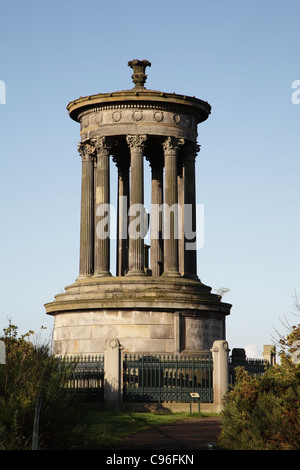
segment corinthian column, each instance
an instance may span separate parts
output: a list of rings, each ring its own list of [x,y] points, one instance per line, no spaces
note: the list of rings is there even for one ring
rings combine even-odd
[[[165,187],[164,210],[164,224],[163,228],[164,248],[164,276],[179,276],[178,267],[178,240],[179,236],[178,227],[178,219],[181,215],[178,211],[178,197],[177,174],[177,159],[179,146],[184,144],[184,139],[179,139],[172,137],[168,137],[163,145],[165,164]]]
[[[96,150],[97,155],[95,173],[95,224],[94,257],[94,276],[110,276],[110,235],[109,231],[110,227],[110,212],[109,214],[110,192],[109,162],[110,151],[112,144],[106,137],[101,137],[93,140]]]
[[[129,197],[129,168],[130,164],[127,155],[122,154],[117,154],[113,159],[116,164],[118,171],[118,185],[117,218],[117,236],[116,269],[117,276],[124,276],[128,269],[128,219]]]
[[[158,158],[153,160],[149,159],[152,172],[151,193],[151,252],[150,250],[151,258],[151,266],[152,276],[160,276],[163,271],[163,251],[162,228],[162,215],[163,193],[163,159]]]
[[[179,237],[178,242],[178,263],[179,273],[183,276],[185,273],[185,261],[184,263],[185,255],[185,251],[184,228],[184,208],[185,196],[184,198],[185,190],[184,182],[185,180],[185,171],[183,163],[180,157],[177,163],[178,168],[177,170],[178,192],[178,205],[182,213],[182,217],[181,224],[178,224]]]
[[[185,237],[184,241],[185,251],[184,255],[185,275],[192,278],[197,278],[197,261],[196,238],[196,196],[195,173],[195,159],[200,149],[199,145],[193,142],[189,142],[186,147],[184,158],[184,200],[185,204],[184,221],[184,233]]]
[[[130,148],[130,160],[131,166],[130,189],[129,226],[129,268],[128,275],[144,275],[144,220],[145,215],[144,206],[144,177],[143,166],[144,148],[146,141],[146,136],[142,135],[135,135],[131,136],[127,136],[127,142]]]
[[[82,278],[91,276],[93,272],[93,248],[94,226],[94,161],[95,147],[89,142],[82,142],[77,146],[82,159],[82,175],[81,198],[81,215],[80,238],[80,250],[79,279]]]

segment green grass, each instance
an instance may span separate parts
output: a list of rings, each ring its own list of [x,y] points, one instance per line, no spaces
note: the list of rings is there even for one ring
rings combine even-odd
[[[126,436],[154,426],[159,426],[176,422],[185,419],[190,419],[208,416],[201,413],[183,413],[185,412],[171,413],[139,412],[123,411],[125,412],[112,412],[100,410],[97,406],[90,405],[83,408],[76,418],[73,428],[71,439],[67,444],[68,449],[79,450],[96,450],[107,449],[116,447]]]

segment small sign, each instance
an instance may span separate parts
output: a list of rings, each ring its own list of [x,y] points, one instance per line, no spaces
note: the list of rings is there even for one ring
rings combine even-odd
[[[190,393],[190,396],[194,398],[199,398],[199,393]]]
[[[5,345],[4,341],[0,340],[0,364],[5,364],[6,362],[6,352]]]

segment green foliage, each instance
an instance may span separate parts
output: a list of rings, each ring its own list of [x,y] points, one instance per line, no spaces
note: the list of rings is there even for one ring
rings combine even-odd
[[[222,429],[220,437],[220,443],[223,448],[238,450],[300,450],[300,365],[293,362],[290,353],[282,349],[281,353],[281,363],[267,369],[261,377],[252,377],[242,368],[237,368],[237,381],[233,389],[226,394],[224,401],[224,408],[222,412]],[[293,337],[288,337],[282,343],[285,347],[293,344],[294,339],[299,333],[299,326],[292,330]]]
[[[32,449],[32,437],[35,412],[39,399],[41,403],[41,410],[39,418],[39,449],[62,449],[65,444],[64,436],[70,435],[76,402],[73,394],[64,387],[72,370],[73,364],[67,366],[59,362],[55,357],[51,356],[47,346],[34,347],[27,339],[34,333],[31,331],[17,338],[17,327],[10,324],[8,328],[4,330],[3,340],[6,346],[6,364],[0,368],[0,450],[21,450]]]

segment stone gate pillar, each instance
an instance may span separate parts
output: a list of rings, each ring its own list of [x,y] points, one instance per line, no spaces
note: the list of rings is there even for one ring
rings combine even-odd
[[[213,342],[213,348],[211,349],[213,360],[213,380],[214,402],[218,409],[220,412],[222,408],[222,400],[224,396],[228,389],[229,380],[228,371],[228,359],[229,349],[228,342],[224,340],[218,340]]]
[[[113,338],[107,340],[105,349],[104,364],[104,402],[118,402],[122,401],[122,349],[119,339]]]

